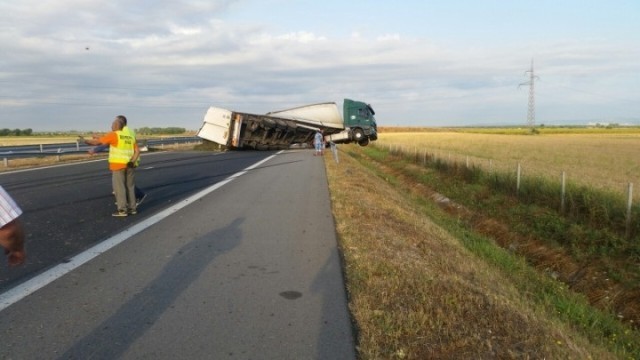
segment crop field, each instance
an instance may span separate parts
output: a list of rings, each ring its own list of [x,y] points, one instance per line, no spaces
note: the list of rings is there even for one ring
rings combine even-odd
[[[66,143],[70,143],[74,142],[79,138],[76,136],[62,136],[58,137],[54,136],[7,136],[3,137],[0,137],[0,146],[11,146],[30,145],[49,144]]]
[[[421,156],[426,152],[442,159],[469,163],[487,169],[515,172],[519,163],[523,176],[543,176],[559,181],[564,171],[568,181],[621,193],[625,193],[629,183],[640,184],[640,133],[632,131],[628,132],[594,133],[579,131],[573,133],[541,134],[533,136],[497,133],[494,129],[494,133],[442,132],[382,132],[375,145],[384,148],[395,148]]]

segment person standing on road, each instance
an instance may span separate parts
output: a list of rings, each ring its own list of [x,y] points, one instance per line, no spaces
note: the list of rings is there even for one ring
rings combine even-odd
[[[112,215],[118,217],[125,217],[129,215],[133,215],[137,213],[136,199],[135,197],[134,164],[138,161],[140,153],[135,138],[130,131],[123,131],[126,121],[124,116],[120,115],[115,118],[112,124],[112,131],[104,136],[85,141],[86,144],[95,146],[102,144],[109,145],[109,168],[112,172],[112,180],[113,190],[115,194],[117,211]]]
[[[24,239],[25,237],[23,228],[18,218],[22,213],[22,211],[9,194],[0,185],[0,244],[3,248],[10,266],[14,266],[22,264],[25,260]]]
[[[315,151],[314,156],[319,155],[323,155],[324,139],[322,132],[319,130],[317,130],[314,137],[314,141]]]
[[[134,189],[136,202],[136,206],[139,206],[144,200],[147,196],[146,192],[145,192],[136,185],[134,183]],[[101,144],[89,150],[88,153],[92,155],[106,150],[110,146],[107,144]],[[122,130],[124,132],[129,132],[132,137],[135,138],[135,132],[127,126],[127,120],[125,116],[120,115],[119,118],[123,122],[124,126]],[[140,164],[140,155],[137,160],[134,164],[134,168],[137,168]]]
[[[146,193],[141,189],[138,186],[134,185],[135,197],[136,201],[136,205],[140,205],[142,202],[146,197]],[[123,127],[122,131],[127,132],[135,139],[136,139],[136,135],[134,131],[128,127],[126,117],[122,116],[121,115],[121,119],[123,122]],[[134,168],[135,168],[139,167],[140,163],[140,156],[138,156],[136,161],[134,163]],[[136,147],[137,145],[137,140],[136,142]]]

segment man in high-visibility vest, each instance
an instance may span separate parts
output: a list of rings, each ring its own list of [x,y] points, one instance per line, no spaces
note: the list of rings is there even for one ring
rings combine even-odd
[[[137,208],[135,195],[134,172],[135,164],[138,160],[140,153],[135,137],[131,131],[122,131],[126,123],[126,118],[119,114],[112,123],[112,131],[104,136],[84,141],[89,145],[109,145],[109,168],[112,172],[112,180],[113,190],[115,194],[117,211],[112,215],[118,217],[125,217],[129,215],[133,215],[137,213]]]
[[[141,204],[147,196],[145,192],[137,186],[134,185],[136,204],[137,206]],[[128,127],[126,117],[122,116],[121,120],[123,120],[123,127],[122,131],[129,132],[132,137],[136,138],[136,135],[134,131]],[[138,156],[137,161],[134,162],[134,168],[137,168],[140,164],[140,156]]]
[[[138,206],[146,199],[147,195],[138,185],[134,185],[135,196],[136,200],[136,206]],[[129,132],[131,136],[135,138],[136,136],[134,131],[128,127],[126,117],[122,116],[117,117],[123,121],[123,125],[122,132]],[[88,153],[92,155],[103,151],[110,147],[106,144],[101,144],[89,150]],[[138,160],[133,164],[136,169],[140,164],[140,157],[138,157]],[[84,139],[83,136],[79,138]]]

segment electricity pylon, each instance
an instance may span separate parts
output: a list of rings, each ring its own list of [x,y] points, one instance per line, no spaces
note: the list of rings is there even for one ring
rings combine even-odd
[[[529,73],[530,81],[519,84],[519,87],[523,85],[529,85],[528,113],[527,114],[527,126],[533,129],[535,126],[535,80],[540,78],[535,76],[534,72],[533,59],[531,61],[531,66],[530,70],[526,71],[525,74]]]

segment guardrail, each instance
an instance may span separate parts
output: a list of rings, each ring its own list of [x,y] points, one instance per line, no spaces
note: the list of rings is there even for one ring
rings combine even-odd
[[[87,145],[78,141],[77,142],[46,144],[11,146],[4,146],[0,147],[0,157],[4,163],[4,167],[9,167],[9,159],[23,159],[30,158],[54,156],[58,157],[59,162],[61,155],[73,155],[86,154],[93,146]],[[139,146],[144,149],[158,148],[163,149],[167,146],[173,145],[192,144],[198,144],[202,142],[202,139],[198,137],[165,137],[163,138],[154,138],[142,139],[138,141]]]

